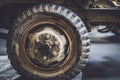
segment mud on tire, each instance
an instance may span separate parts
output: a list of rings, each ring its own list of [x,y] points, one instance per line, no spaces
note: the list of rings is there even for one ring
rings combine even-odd
[[[51,4],[41,4],[28,9],[29,10],[24,11],[15,21],[13,25],[11,26],[12,28],[9,32],[8,34],[9,36],[7,40],[7,46],[8,56],[15,70],[21,75],[27,78],[39,79],[61,80],[69,80],[73,78],[82,71],[83,67],[84,68],[87,61],[90,50],[90,41],[89,39],[87,30],[84,24],[78,16],[70,10],[66,8],[59,5]],[[28,39],[29,34],[33,34],[35,32],[33,31],[40,32],[36,30],[39,28],[42,30],[42,28],[40,28],[49,24],[50,27],[51,25],[63,35],[65,35],[67,39],[66,40],[68,45],[67,47],[69,48],[67,52],[68,52],[65,56],[60,63],[57,59],[58,63],[57,64],[48,66],[41,66],[42,63],[37,59],[35,60],[38,60],[38,63],[34,63],[33,58],[31,61],[31,57],[28,56],[31,56],[27,54],[27,48],[29,48],[29,46],[26,47],[27,44],[29,44],[30,40],[28,40],[29,38]],[[57,25],[57,29],[56,27]],[[60,28],[60,32],[59,30]],[[39,64],[40,62],[40,66]]]

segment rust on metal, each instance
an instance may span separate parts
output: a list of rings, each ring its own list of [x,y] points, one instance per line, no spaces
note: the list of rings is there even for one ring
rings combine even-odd
[[[40,29],[36,31],[36,32],[29,35],[29,42],[28,46],[29,44],[28,53],[30,56],[30,58],[37,61],[41,64],[47,66],[52,63],[55,62],[61,62],[65,57],[65,52],[64,54],[65,50],[65,46],[67,43],[67,41],[64,35],[63,35],[57,30],[53,28],[48,26],[48,27],[43,28],[45,29]]]

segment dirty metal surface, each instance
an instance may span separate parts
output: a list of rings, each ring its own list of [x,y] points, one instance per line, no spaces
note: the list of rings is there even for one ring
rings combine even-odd
[[[103,23],[101,22],[112,23],[120,23],[120,9],[88,9],[88,11],[89,15],[88,13],[90,20],[90,22],[95,22],[98,23],[96,22],[101,23],[99,22]]]
[[[35,33],[31,33],[29,36],[29,45],[28,43],[29,47],[27,48],[28,52],[28,57],[29,55],[32,60],[36,59],[35,60],[35,62],[39,62],[37,63],[43,65],[47,66],[54,62],[61,62],[65,57],[65,53],[64,53],[66,48],[65,47],[66,43],[67,45],[67,41],[64,35],[63,35],[57,30],[51,27],[45,27],[47,28],[37,30]]]

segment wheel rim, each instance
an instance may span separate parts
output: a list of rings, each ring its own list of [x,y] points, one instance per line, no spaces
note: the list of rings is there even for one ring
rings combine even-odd
[[[36,71],[36,75],[43,76],[49,76],[47,77],[59,75],[65,73],[65,71],[67,71],[72,67],[76,60],[76,55],[79,59],[80,54],[76,53],[78,52],[74,52],[76,49],[76,51],[81,48],[80,47],[74,45],[78,45],[77,44],[73,38],[75,38],[74,35],[78,32],[74,32],[74,29],[72,27],[66,28],[67,25],[68,27],[68,23],[63,20],[59,22],[55,20],[47,19],[43,20],[37,20],[32,23],[28,26],[27,26],[21,36],[20,43],[19,41],[20,46],[19,51],[20,49],[19,55],[17,55],[18,58],[20,62],[22,62],[23,65],[21,66],[25,68],[25,70],[30,71],[30,73],[34,72],[32,70]],[[39,49],[37,48],[41,46],[41,45],[46,48],[42,53],[46,53],[42,55],[41,52],[39,56],[34,54],[34,52],[38,53],[40,51],[38,50],[37,51],[34,49]],[[43,38],[44,35],[44,37],[51,36],[52,38],[50,38],[48,42],[44,38],[43,41],[43,43],[41,43],[42,40],[37,39],[40,37]],[[58,56],[52,56],[55,55],[54,50],[56,50],[56,47],[59,47],[58,53],[56,55]],[[58,42],[56,42],[52,41],[54,42],[48,43],[53,38],[54,39]],[[55,48],[51,48],[51,45],[56,45]],[[50,53],[52,51],[49,51],[49,49],[53,49],[53,51],[52,53]],[[40,45],[34,45],[37,44],[40,43]],[[50,33],[50,35],[48,31],[52,32]],[[73,33],[72,35],[68,33]],[[62,68],[64,68],[64,69],[64,71],[61,71],[63,70]],[[57,45],[56,44],[58,43],[60,45]],[[51,54],[50,55],[48,55],[49,53]],[[52,73],[52,74],[49,73],[53,72]],[[43,27],[38,27],[41,26]],[[41,57],[43,58],[38,58]],[[56,36],[57,34],[57,38]],[[41,48],[40,50],[42,50]],[[46,54],[47,52],[48,54]],[[54,34],[51,34],[52,33]],[[66,66],[67,65],[69,66]]]
[[[21,75],[22,75],[26,78],[39,79],[50,79],[54,80],[58,79],[58,78],[62,80],[65,79],[71,79],[81,72],[82,69],[84,68],[87,61],[90,50],[90,42],[87,30],[84,24],[79,17],[75,13],[68,9],[59,5],[51,4],[41,4],[36,6],[35,6],[25,11],[20,15],[17,18],[14,23],[12,27],[12,31],[11,29],[8,34],[10,35],[8,39],[8,41],[7,46],[9,55],[8,56],[15,70]],[[55,68],[51,69],[46,68],[46,70],[43,69],[29,63],[29,58],[24,56],[27,56],[27,53],[24,51],[26,50],[25,43],[26,41],[28,36],[26,36],[30,33],[32,25],[33,26],[37,26],[41,24],[39,22],[48,23],[52,22],[52,20],[56,21],[59,23],[54,23],[52,24],[57,24],[61,23],[64,27],[58,27],[63,31],[68,39],[69,47],[68,45],[69,49],[68,51],[70,52],[63,62],[62,62],[61,66],[56,66]],[[69,39],[67,36],[70,36]],[[44,16],[46,15],[47,17]],[[44,20],[45,22],[42,21]],[[70,42],[71,40],[71,44]],[[25,34],[27,35],[24,35]]]
[[[61,31],[60,31],[59,27],[58,29],[53,26],[55,25],[42,25],[40,26],[44,26],[38,30],[34,32],[29,34],[29,39],[27,40],[29,40],[27,48],[27,54],[28,52],[27,56],[29,56],[30,60],[34,63],[42,66],[43,65],[45,67],[52,67],[56,65],[56,66],[62,62],[65,58],[67,54],[68,49],[67,45],[70,45],[67,42],[69,41],[66,39],[66,35],[61,33],[65,33]]]

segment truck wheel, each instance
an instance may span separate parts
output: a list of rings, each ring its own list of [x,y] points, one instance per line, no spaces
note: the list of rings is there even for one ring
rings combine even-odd
[[[12,28],[9,32],[9,36],[7,41],[8,55],[9,58],[15,70],[24,77],[28,78],[39,79],[44,80],[42,79],[53,80],[69,80],[71,79],[81,72],[86,63],[90,49],[90,41],[88,37],[88,33],[86,28],[84,24],[78,16],[70,10],[64,7],[58,5],[52,4],[41,4],[28,9],[24,12],[16,19],[14,24],[13,24]]]

